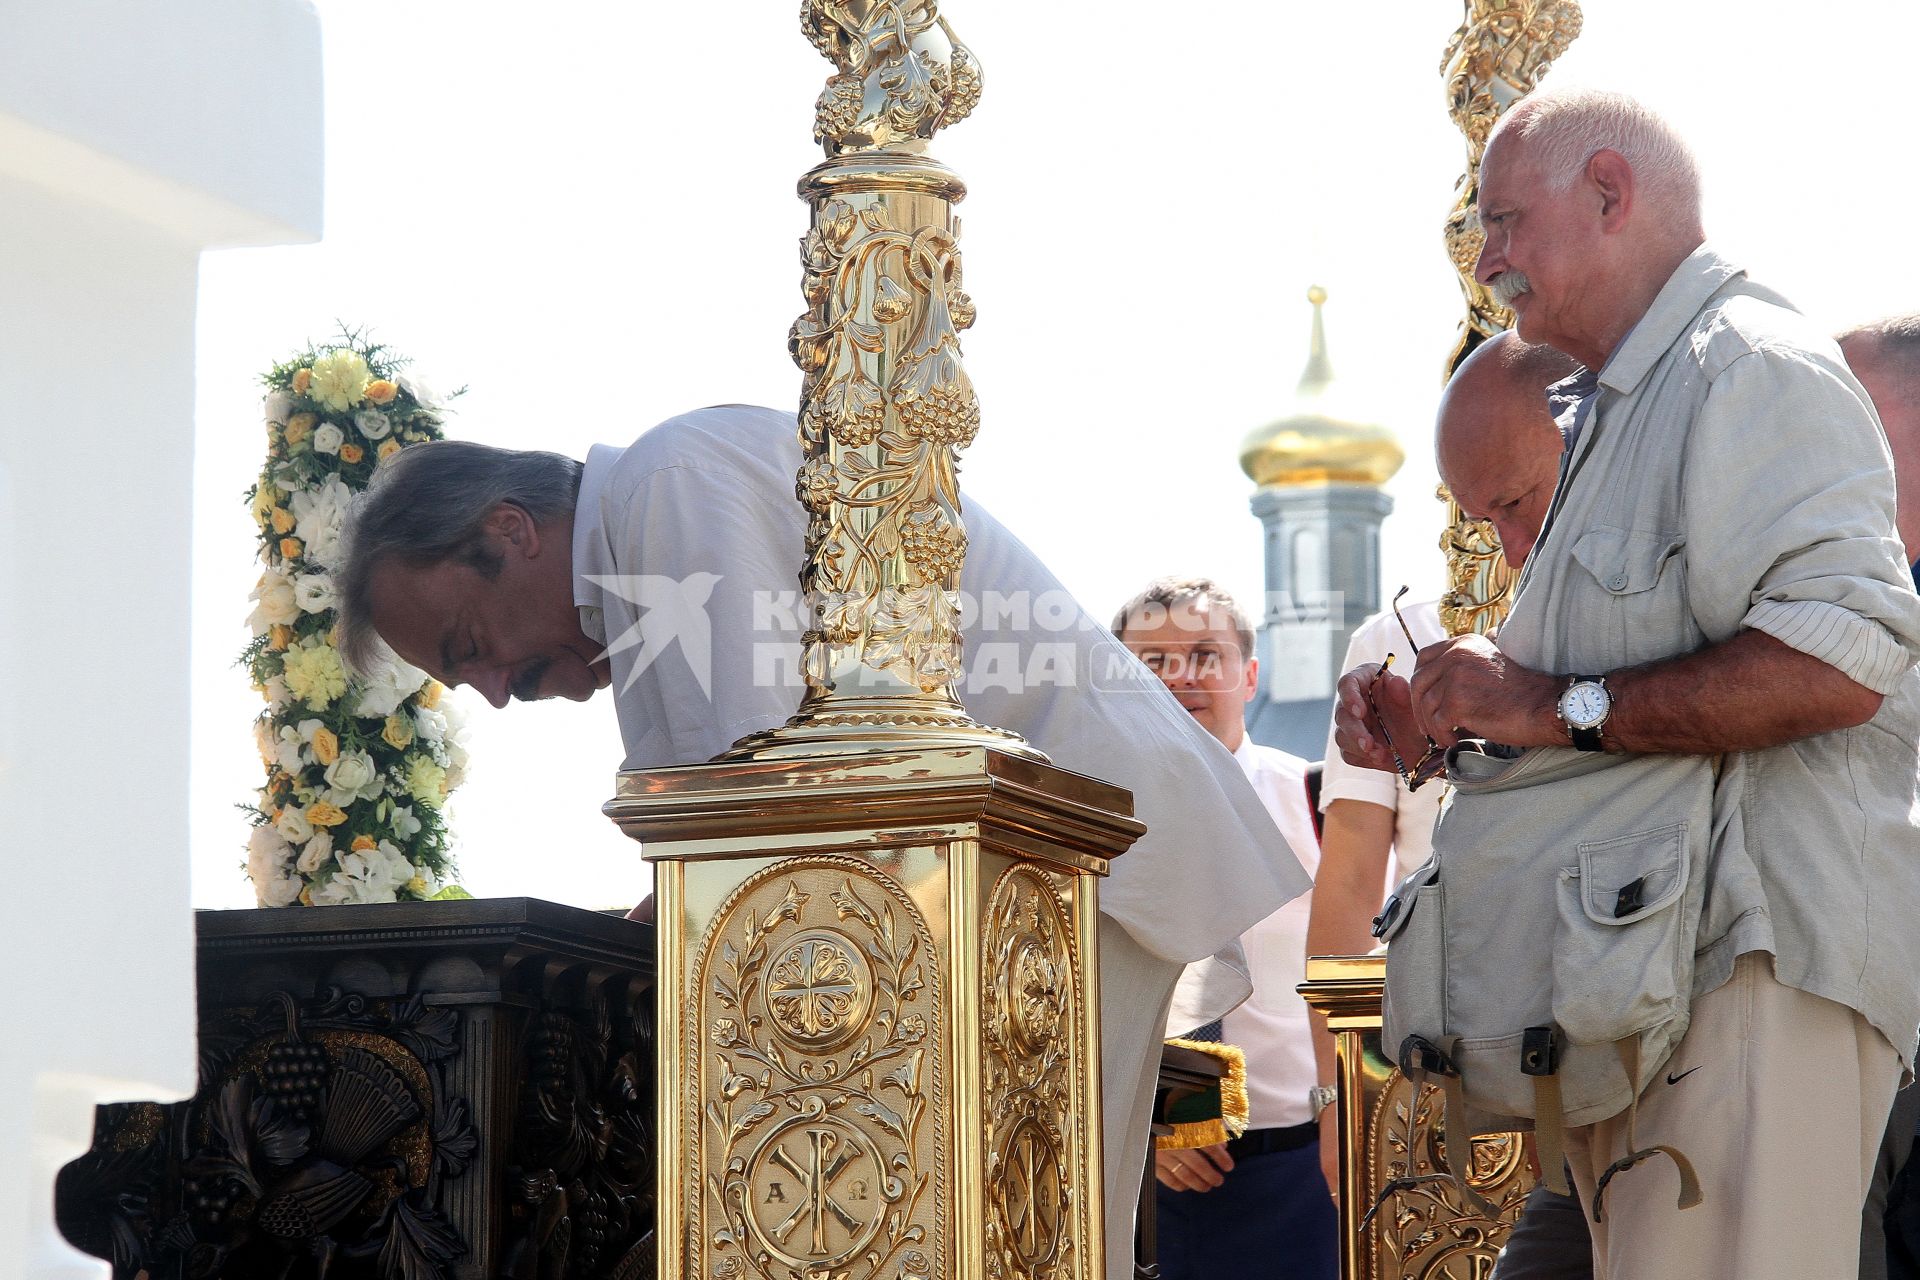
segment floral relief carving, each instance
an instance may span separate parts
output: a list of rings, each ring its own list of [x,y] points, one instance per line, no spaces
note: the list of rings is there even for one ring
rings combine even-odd
[[[930,139],[939,128],[963,120],[978,105],[983,87],[979,63],[939,14],[937,0],[806,0],[801,9],[801,27],[814,47],[837,67],[816,103],[814,136],[831,154],[905,145]]]
[[[1450,1178],[1427,1181],[1395,1191],[1374,1216],[1368,1248],[1375,1275],[1417,1280],[1485,1280],[1521,1209],[1532,1184],[1519,1134],[1501,1133],[1470,1137],[1462,1174],[1470,1187],[1498,1207],[1495,1219],[1483,1217]],[[1438,1088],[1424,1084],[1416,1097],[1408,1081],[1396,1071],[1373,1105],[1368,1148],[1372,1186],[1382,1186],[1389,1180],[1443,1172],[1449,1168],[1448,1141],[1442,1124],[1443,1096]]]
[[[1071,931],[1055,886],[1046,872],[1023,866],[1007,870],[996,884],[989,900],[985,946],[984,1010],[986,1147],[988,1165],[987,1274],[997,1280],[1077,1276],[1083,1264],[1076,1228],[1078,1210],[1071,1171],[1080,1167],[1085,1100],[1079,1095],[1082,1055],[1076,1011],[1081,979]]]
[[[823,206],[801,248],[811,309],[794,324],[790,348],[805,377],[800,431],[808,456],[796,479],[796,495],[809,512],[802,586],[814,611],[814,626],[805,637],[803,667],[810,686],[823,691],[859,665],[887,673],[927,694],[943,688],[961,671],[956,586],[967,543],[960,507],[956,450],[972,442],[981,422],[978,398],[960,360],[959,331],[972,322],[974,306],[962,287],[961,257],[953,234],[939,227],[895,228],[879,196],[838,197]]]
[[[914,1280],[932,1274],[944,1246],[947,1190],[939,1181],[940,1005],[933,939],[912,900],[866,863],[832,856],[786,862],[744,883],[717,915],[702,947],[697,975],[705,1108],[689,1121],[696,1132],[695,1207],[711,1275],[721,1280]]]

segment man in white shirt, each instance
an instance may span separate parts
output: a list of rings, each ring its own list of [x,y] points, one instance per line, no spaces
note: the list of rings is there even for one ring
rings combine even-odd
[[[630,770],[709,760],[740,738],[783,722],[799,704],[797,669],[806,611],[793,597],[807,515],[792,490],[802,458],[792,413],[728,405],[683,415],[645,433],[629,448],[595,447],[586,461],[451,441],[414,446],[386,461],[348,519],[337,580],[342,656],[360,667],[385,644],[449,685],[470,683],[494,705],[557,695],[583,700],[611,683]],[[1129,787],[1148,832],[1116,862],[1100,890],[1101,1011],[1109,1276],[1131,1276],[1131,1230],[1166,1008],[1182,964],[1211,954],[1309,885],[1241,772],[1015,537],[970,501],[962,595],[993,603],[964,628],[969,658],[994,657],[994,669],[973,665],[962,697],[975,717],[1019,732],[1060,766]]]
[[[1219,1038],[1245,1052],[1250,1110],[1248,1132],[1221,1145],[1156,1152],[1158,1263],[1163,1280],[1259,1275],[1287,1280],[1335,1280],[1338,1274],[1337,1221],[1320,1179],[1318,1113],[1327,1095],[1317,1092],[1307,1007],[1295,989],[1303,979],[1309,900],[1304,895],[1264,918],[1241,936],[1254,988],[1250,999],[1221,1018]],[[1318,847],[1305,782],[1307,762],[1247,737],[1243,711],[1256,690],[1258,665],[1250,620],[1232,597],[1207,578],[1157,580],[1120,610],[1113,623],[1116,634],[1165,684],[1188,714],[1233,754],[1296,855],[1310,872],[1318,862]]]

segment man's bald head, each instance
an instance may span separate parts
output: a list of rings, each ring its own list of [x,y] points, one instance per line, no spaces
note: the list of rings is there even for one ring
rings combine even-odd
[[[1441,477],[1464,512],[1492,522],[1509,565],[1519,568],[1535,544],[1555,487],[1563,441],[1549,410],[1546,388],[1575,372],[1579,366],[1569,357],[1549,347],[1525,344],[1508,331],[1483,342],[1456,370],[1442,397],[1436,432],[1436,454]]]
[[[1850,367],[1872,400],[1884,427],[1893,458],[1897,487],[1898,522],[1909,556],[1920,555],[1920,313],[1892,318],[1850,329],[1837,338]]]

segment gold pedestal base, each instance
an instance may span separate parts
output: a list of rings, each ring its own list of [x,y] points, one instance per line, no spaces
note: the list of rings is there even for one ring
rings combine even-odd
[[[957,1276],[1097,1280],[1103,1276],[1096,878],[1141,832],[1125,790],[982,746],[809,760],[741,761],[623,774],[608,813],[655,862],[659,968],[659,1273],[670,1280],[924,1280]]]
[[[1483,1218],[1452,1183],[1435,1182],[1398,1192],[1382,1205],[1364,1233],[1359,1224],[1391,1178],[1444,1171],[1447,1140],[1442,1124],[1443,1100],[1437,1087],[1424,1086],[1418,1098],[1379,1043],[1386,956],[1310,957],[1300,992],[1310,1006],[1325,1016],[1336,1041],[1341,1187],[1339,1211],[1342,1280],[1486,1280],[1533,1184],[1519,1133],[1474,1136],[1462,1168],[1469,1185],[1499,1208],[1495,1219]],[[1412,1113],[1412,1142],[1407,1142],[1409,1107]]]

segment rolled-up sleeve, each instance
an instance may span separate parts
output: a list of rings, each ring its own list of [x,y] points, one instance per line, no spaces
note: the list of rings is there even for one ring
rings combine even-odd
[[[1888,695],[1920,658],[1920,605],[1894,524],[1894,485],[1888,448],[1863,392],[1846,374],[1805,352],[1764,348],[1743,353],[1718,372],[1688,439],[1685,476],[1690,601],[1704,633],[1725,637],[1742,628],[1756,629],[1827,663],[1866,688]]]

